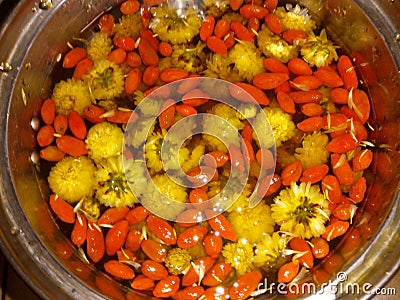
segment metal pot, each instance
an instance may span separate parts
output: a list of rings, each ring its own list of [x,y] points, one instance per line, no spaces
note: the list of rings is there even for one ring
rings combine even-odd
[[[52,81],[51,72],[56,64],[60,53],[64,53],[68,41],[75,36],[102,12],[116,4],[114,0],[93,1],[89,0],[30,1],[22,0],[17,3],[5,21],[0,32],[0,100],[0,138],[3,142],[0,152],[0,198],[0,226],[1,248],[16,270],[37,293],[45,299],[101,299],[105,297],[124,298],[127,289],[85,264],[54,221],[44,200],[49,192],[45,179],[41,175],[34,135],[38,125],[39,100],[49,96]],[[375,287],[382,287],[398,269],[400,253],[400,155],[399,151],[400,85],[400,2],[396,0],[381,1],[377,0],[299,0],[300,4],[306,6],[337,40],[339,44],[358,58],[358,68],[364,75],[362,79],[372,99],[373,105],[376,153],[374,160],[374,173],[369,175],[371,183],[366,203],[354,224],[362,233],[362,243],[350,251],[346,245],[346,239],[351,239],[351,231],[334,252],[342,258],[341,268],[334,271],[346,272],[347,282],[363,284],[368,283]],[[334,276],[329,286],[336,286],[341,279]],[[346,297],[345,291],[339,291],[336,295]],[[362,290],[359,296],[368,297],[368,293]],[[320,268],[329,263],[323,261]],[[128,291],[132,300],[134,293]],[[136,296],[140,300],[146,296]]]

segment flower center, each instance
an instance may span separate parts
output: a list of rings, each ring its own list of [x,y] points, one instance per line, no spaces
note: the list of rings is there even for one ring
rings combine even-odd
[[[301,196],[299,200],[303,203],[297,207],[293,213],[294,216],[295,214],[296,221],[299,223],[308,223],[310,219],[315,217],[315,209],[318,205],[316,204],[311,202],[310,199],[306,196]]]
[[[119,195],[122,193],[126,193],[127,189],[127,185],[126,180],[124,176],[120,174],[114,176],[107,182],[108,190],[111,191],[115,192]]]
[[[115,71],[111,68],[109,68],[105,70],[95,79],[97,84],[103,88],[108,88],[112,83],[113,75],[113,71]]]

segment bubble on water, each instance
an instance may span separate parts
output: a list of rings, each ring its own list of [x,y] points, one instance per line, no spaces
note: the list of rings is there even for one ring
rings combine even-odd
[[[5,62],[1,62],[0,65],[0,71],[4,72],[8,72],[12,70],[13,69],[12,67],[9,63]]]
[[[40,121],[38,117],[32,117],[30,124],[32,128],[34,131],[38,131],[40,128]]]
[[[30,160],[35,164],[38,165],[40,161],[40,156],[38,152],[37,151],[33,151],[30,156]]]
[[[10,230],[12,235],[16,235],[20,233],[20,228],[16,227],[18,226],[13,226]]]
[[[53,4],[51,0],[40,0],[39,3],[39,8],[45,10],[49,9],[53,7]]]

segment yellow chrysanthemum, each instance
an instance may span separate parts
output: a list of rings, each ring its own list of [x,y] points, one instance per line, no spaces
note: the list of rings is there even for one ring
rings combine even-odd
[[[338,59],[336,49],[340,47],[334,45],[333,42],[328,39],[325,29],[323,29],[318,37],[314,35],[315,34],[310,35],[306,43],[302,46],[301,50],[301,54],[306,62],[312,67],[314,66],[319,67],[326,66]]]
[[[254,259],[254,263],[257,267],[261,267],[266,269],[270,268],[279,267],[282,262],[284,261],[285,255],[284,251],[286,250],[287,246],[288,239],[284,236],[279,235],[279,233],[275,232],[271,235],[267,234],[261,241],[256,244]]]
[[[135,39],[136,40],[139,36],[140,31],[142,28],[142,24],[141,15],[139,14],[131,14],[127,15],[123,15],[115,25],[113,28],[113,33],[116,38],[121,37],[131,37]]]
[[[249,82],[251,82],[254,76],[260,73],[265,72],[263,65],[263,58],[261,53],[259,49],[251,42],[246,42],[242,41],[235,44],[233,48],[229,50],[228,58],[234,65],[235,70],[237,70],[240,76],[245,79]]]
[[[184,69],[191,73],[199,73],[203,71],[205,67],[205,63],[206,55],[204,50],[205,48],[205,42],[199,42],[195,45],[175,45],[174,44],[170,62],[171,66],[177,68]]]
[[[206,13],[204,14],[210,14],[216,18],[218,18],[224,15],[230,8],[229,1],[227,0],[216,0],[218,1],[212,0],[203,0],[202,6],[202,10]]]
[[[301,8],[298,4],[294,7],[290,6],[292,5],[287,6],[288,12],[282,7],[278,7],[275,12],[275,13],[281,21],[284,31],[291,29],[300,30],[306,32],[306,33],[311,32],[316,28],[316,23],[308,14],[308,10],[305,8]]]
[[[237,110],[231,106],[226,104],[220,103],[218,103],[211,109],[206,112],[211,113],[221,117],[226,120],[235,127],[236,130],[240,130],[244,128],[245,124],[243,123],[239,117],[241,112]]]
[[[230,99],[231,97],[231,93],[230,95],[228,84],[221,84],[221,82],[217,80],[201,80],[199,86],[200,89],[208,93],[212,96],[213,99],[218,99],[216,100],[223,99]]]
[[[88,219],[97,220],[100,216],[100,204],[98,200],[94,198],[90,197],[91,198],[85,198],[81,203],[79,211],[85,214],[85,215]]]
[[[145,97],[144,93],[142,91],[138,90],[136,90],[133,94],[134,103],[137,107],[140,104]]]
[[[89,156],[96,162],[100,161],[102,159],[112,157],[118,155],[122,152],[123,138],[124,135],[122,131],[117,125],[107,122],[104,122],[96,124],[90,128],[87,134],[86,143],[86,148],[87,146]]]
[[[95,185],[95,180],[93,175],[96,170],[94,163],[87,156],[75,157],[66,156],[51,168],[48,178],[49,187],[54,193],[64,200],[70,203],[75,203],[83,199],[92,195]]]
[[[284,144],[281,146],[276,148],[276,152],[277,164],[278,165],[282,168],[283,168],[292,163],[296,161],[296,158],[293,156],[293,150],[291,149],[287,149]],[[288,151],[291,150],[292,150],[292,151]]]
[[[214,180],[208,183],[207,186],[208,187],[207,194],[210,199],[220,193],[224,186],[225,186],[226,182],[225,178],[223,178],[219,177],[218,180]]]
[[[258,111],[257,110],[258,105],[256,105],[252,103],[242,103],[237,107],[237,111],[236,116],[237,114],[238,119],[242,120],[246,120],[251,119],[255,117]]]
[[[97,164],[98,169],[95,174],[96,180],[98,183],[98,188],[96,192],[96,197],[100,203],[110,207],[124,207],[128,206],[131,207],[138,202],[132,193],[126,179],[125,172],[121,155],[100,160]]]
[[[227,212],[231,213],[235,212],[239,212],[244,210],[244,209],[248,208],[249,204],[249,196],[252,194],[254,186],[252,184],[248,183],[247,183],[244,188],[242,192],[238,197],[234,203],[227,209]]]
[[[169,178],[166,174],[161,174],[163,175],[157,175],[152,178],[153,182],[157,188],[158,188],[161,193],[170,199],[183,203],[187,201],[187,195],[186,188],[177,184]]]
[[[266,147],[271,147],[275,144],[276,147],[279,147],[284,142],[292,138],[296,133],[296,127],[292,119],[291,115],[285,112],[278,106],[274,105],[262,108],[271,128],[264,128],[265,123],[261,123],[264,118],[261,111],[254,120],[254,126],[253,137],[258,143],[260,138]]]
[[[238,209],[230,213],[227,217],[234,229],[239,238],[246,239],[250,244],[254,244],[264,239],[267,234],[272,234],[274,230],[274,225],[275,223],[271,216],[271,208],[262,201],[257,205],[254,208],[244,207],[242,209]]]
[[[81,116],[85,107],[91,104],[91,98],[88,87],[81,81],[76,81],[73,79],[68,79],[65,81],[63,80],[56,84],[53,90],[52,98],[56,105],[56,110],[58,114],[68,115],[71,110],[76,110]]]
[[[167,4],[152,8],[151,11],[153,17],[151,21],[150,27],[156,35],[157,34],[160,40],[169,42],[173,44],[181,44],[189,42],[199,33],[202,22],[198,11],[190,7],[183,12],[181,8],[174,7]]]
[[[181,147],[180,152],[180,164],[182,168],[183,171],[186,172],[195,167],[199,165],[200,158],[204,155],[205,151],[205,146],[201,144],[195,147],[191,152],[186,148],[182,149]],[[188,152],[188,155],[186,155],[186,152]]]
[[[113,47],[113,43],[111,39],[107,34],[102,32],[97,32],[99,33],[94,34],[90,41],[89,42],[87,47],[87,51],[88,57],[92,59],[93,61],[97,61],[107,59],[108,55],[111,51]]]
[[[238,21],[242,23],[242,24],[246,24],[247,23],[247,19],[242,16],[239,12],[226,12],[222,17],[222,18],[227,20],[231,22],[232,21]]]
[[[179,185],[173,181],[165,174],[158,174],[151,178],[153,184],[148,183],[147,181],[142,183],[137,180],[134,184],[138,184],[143,185],[140,201],[144,206],[149,208],[155,214],[171,220],[175,219],[177,215],[185,209],[185,203],[188,196],[185,187]],[[160,193],[166,197],[164,198],[160,198]],[[137,188],[141,190],[141,187]]]
[[[297,160],[301,161],[303,168],[307,169],[313,166],[323,164],[328,162],[329,153],[326,149],[326,145],[328,144],[329,140],[328,136],[321,132],[313,132],[315,133],[305,135],[302,142],[302,147],[296,148],[294,156]]]
[[[319,102],[323,109],[327,114],[331,114],[339,112],[339,109],[330,97],[330,94],[331,88],[325,86],[321,86],[318,90],[322,93],[323,97]]]
[[[263,24],[260,31],[259,31],[257,36],[258,46],[265,56],[274,58],[284,63],[288,62],[292,58],[297,57],[298,53],[298,47],[295,45],[290,45],[283,39],[278,35],[273,34],[267,27]]]
[[[125,144],[133,147],[136,148],[142,147],[145,142],[147,141],[148,137],[154,130],[157,121],[156,120],[148,119],[143,121],[142,123],[139,118],[139,121],[135,122],[133,126],[135,127],[130,126],[129,123],[124,134],[124,142]]]
[[[203,142],[206,147],[206,149],[209,151],[221,151],[227,154],[228,150],[224,143],[219,139],[218,138],[208,134],[202,134],[202,144]]]
[[[329,218],[330,212],[328,208],[329,203],[321,192],[319,186],[304,182],[299,185],[292,183],[291,186],[281,191],[274,199],[274,204],[271,205],[272,217],[279,226],[280,224],[280,230],[288,233],[296,237],[307,238],[318,237],[325,232],[325,223]]]
[[[171,64],[172,59],[170,55],[169,57],[160,57],[158,67],[160,72],[164,70],[172,67],[172,62]]]
[[[230,125],[234,127],[236,130],[240,130],[244,128],[245,126],[243,122],[238,118],[237,114],[237,110],[230,106],[224,103],[218,103],[206,112],[220,117],[224,120],[230,123]],[[212,122],[212,124],[207,124],[203,124],[203,128],[206,130],[204,131],[209,132],[205,129],[211,126],[224,126],[218,122]],[[224,128],[220,128],[220,129],[224,131]],[[213,120],[215,119],[210,119]]]
[[[231,61],[225,56],[217,53],[215,54],[210,54],[206,61],[206,68],[203,73],[204,76],[213,78],[217,78],[232,82],[243,81],[244,79],[239,73],[234,67]]]
[[[143,99],[145,99],[145,100],[140,102],[138,107],[143,115],[147,117],[148,116],[152,118],[158,116],[163,102],[158,100],[160,99],[154,98],[153,99],[151,95]]]
[[[223,152],[227,152],[227,146],[232,144],[239,145],[238,130],[242,130],[245,125],[236,115],[236,110],[229,106],[223,103],[218,103],[209,110],[207,111],[208,115],[206,115],[203,125],[202,143],[205,145],[207,150],[212,151],[218,150]],[[211,115],[215,115],[219,117],[219,118],[212,117]]]
[[[166,131],[161,132],[163,133],[157,132],[155,132],[151,133],[146,142],[145,147],[145,157],[147,162],[147,166],[150,170],[151,174],[160,172],[163,168],[163,162],[162,162],[160,153],[163,140]]]
[[[236,269],[238,275],[241,275],[253,269],[253,257],[254,255],[253,250],[253,246],[249,243],[245,241],[240,240],[236,243],[227,243],[223,248],[221,252],[225,262],[229,263],[232,267]]]
[[[114,63],[106,59],[95,62],[93,67],[89,73],[83,77],[84,80],[89,87],[90,92],[92,96],[95,100],[100,100],[99,102],[98,104],[107,110],[115,109],[114,98],[120,96],[124,90],[124,75],[121,70],[119,66]],[[104,103],[101,100],[111,100]]]
[[[170,274],[178,275],[183,273],[185,271],[191,266],[191,262],[192,258],[188,251],[188,250],[180,248],[174,248],[169,251],[168,252],[165,261],[165,265],[167,268]]]

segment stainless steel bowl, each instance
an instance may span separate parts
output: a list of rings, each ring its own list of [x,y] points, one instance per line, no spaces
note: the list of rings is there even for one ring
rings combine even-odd
[[[117,3],[112,0],[59,0],[52,3],[48,0],[33,1],[23,0],[17,3],[4,22],[0,32],[0,100],[0,138],[3,142],[0,151],[0,175],[1,185],[0,226],[1,248],[18,272],[43,299],[102,299],[106,297],[115,298],[144,299],[144,296],[137,295],[85,264],[56,224],[44,200],[49,192],[45,179],[41,175],[35,138],[40,100],[50,95],[52,79],[51,74],[60,54],[66,51],[67,43],[101,13]],[[339,271],[345,271],[348,277],[347,281],[361,284],[369,283],[375,287],[382,287],[397,270],[400,263],[400,197],[399,190],[400,174],[399,131],[400,107],[400,2],[396,0],[318,0],[300,0],[299,3],[309,8],[341,46],[357,58],[358,69],[364,76],[360,78],[367,87],[373,103],[373,124],[376,129],[372,134],[376,147],[373,172],[367,176],[371,182],[367,200],[354,225],[362,234],[362,243],[353,249],[346,248],[346,238],[334,251],[342,260]],[[329,264],[328,259],[318,267],[322,269]],[[339,283],[334,275],[331,286]],[[368,297],[368,293],[362,293],[357,297]]]

